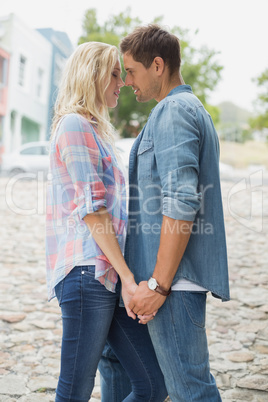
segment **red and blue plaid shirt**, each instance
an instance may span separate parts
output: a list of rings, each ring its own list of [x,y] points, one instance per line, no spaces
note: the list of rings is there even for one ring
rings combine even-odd
[[[78,114],[73,113],[63,117],[58,125],[50,146],[50,178],[47,188],[46,243],[46,259],[48,294],[49,301],[55,296],[54,288],[77,264],[91,258],[95,258],[95,276],[109,291],[115,291],[115,287],[118,277],[116,272],[106,257],[96,243],[83,219],[87,215],[105,206],[110,214],[113,227],[123,253],[124,247],[127,221],[126,204],[126,189],[124,176],[112,149],[110,145],[104,142],[97,133],[97,129],[85,118]]]

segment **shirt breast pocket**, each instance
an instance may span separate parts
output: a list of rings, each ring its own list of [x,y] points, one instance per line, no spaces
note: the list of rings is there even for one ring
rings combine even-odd
[[[152,171],[153,155],[154,155],[153,150],[153,144],[152,140],[142,140],[138,149],[137,155],[138,159],[138,179],[141,180],[151,179],[152,175]]]

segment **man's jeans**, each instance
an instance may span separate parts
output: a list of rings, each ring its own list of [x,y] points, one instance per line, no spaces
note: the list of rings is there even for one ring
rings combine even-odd
[[[61,357],[61,367],[60,376],[56,393],[56,402],[87,402],[90,398],[99,361],[106,342],[113,350],[131,381],[131,389],[128,388],[124,401],[157,401],[162,402],[167,394],[162,373],[159,367],[149,335],[147,327],[139,324],[137,320],[134,320],[127,316],[125,308],[119,307],[120,284],[117,285],[116,293],[109,292],[95,277],[95,266],[74,267],[67,277],[57,285],[55,290],[62,312],[63,331]],[[104,402],[111,402],[112,392],[117,393],[116,389],[109,389],[106,399],[102,398]]]
[[[184,402],[196,401],[203,402],[215,402],[222,401],[214,379],[210,372],[208,346],[205,327],[206,305],[206,292],[173,291],[157,314],[154,320],[150,322],[148,326],[150,335],[163,373],[170,398],[173,402],[177,401]]]
[[[149,330],[160,366],[164,375],[166,385],[170,399],[174,402],[220,402],[221,398],[215,382],[214,378],[210,372],[208,347],[205,326],[206,304],[206,292],[173,291],[167,298],[164,304],[159,310],[154,319],[148,323]],[[116,370],[118,380],[120,378],[119,371],[119,364],[117,361],[115,370],[112,370],[113,360],[110,358],[110,370],[103,373],[105,380],[102,384],[102,388],[112,384],[112,377]]]

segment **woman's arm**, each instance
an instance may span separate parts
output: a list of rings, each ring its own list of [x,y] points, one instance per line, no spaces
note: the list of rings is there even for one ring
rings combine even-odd
[[[111,219],[109,213],[107,212],[105,196],[106,190],[102,179],[104,174],[102,159],[94,129],[84,118],[79,115],[72,115],[65,116],[60,126],[57,141],[57,149],[58,157],[65,165],[72,181],[75,190],[74,199],[80,219],[84,219],[94,239],[102,251],[119,275],[122,283],[122,293],[127,313],[131,318],[136,318],[136,316],[129,307],[130,301],[137,287],[133,275],[126,264],[116,237]]]
[[[110,215],[105,207],[101,207],[98,211],[88,214],[83,218],[89,229],[94,239],[111,264],[117,272],[120,277],[122,284],[122,294],[127,314],[135,320],[136,316],[129,307],[129,303],[136,290],[137,286],[132,273],[129,269],[124,259],[118,242],[115,233]]]

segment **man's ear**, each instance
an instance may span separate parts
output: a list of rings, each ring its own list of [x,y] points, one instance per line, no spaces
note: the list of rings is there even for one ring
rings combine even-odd
[[[155,70],[157,74],[158,75],[160,76],[164,72],[165,66],[164,60],[160,57],[155,57],[154,62],[153,60]]]

